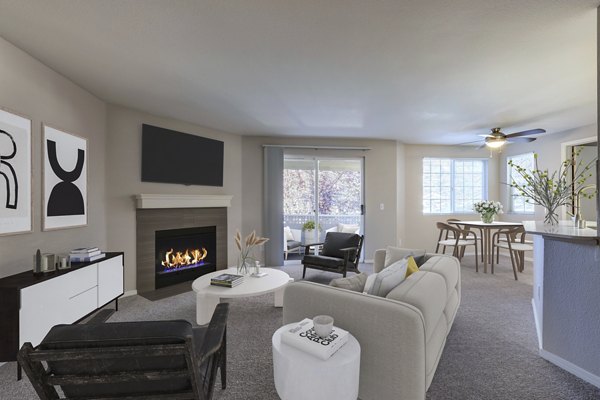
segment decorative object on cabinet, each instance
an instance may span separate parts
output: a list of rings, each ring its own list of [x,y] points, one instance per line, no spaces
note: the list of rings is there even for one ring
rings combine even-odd
[[[69,254],[63,253],[57,255],[56,264],[57,262],[57,267],[59,270],[63,270],[71,268],[71,260]]]
[[[31,162],[32,158],[31,133],[31,120],[0,108],[0,175],[4,179],[0,179],[0,193],[4,193],[5,200],[0,203],[0,235],[5,235],[28,232],[32,232],[32,197],[31,193],[32,171]]]
[[[57,271],[36,276],[27,271],[0,279],[0,333],[0,362],[15,361],[18,350],[26,342],[30,342],[36,347],[52,327],[58,324],[70,324],[78,321],[114,300],[118,311],[118,298],[124,294],[124,282],[123,253],[107,253],[106,257],[95,262],[73,263],[71,269]]]
[[[51,253],[44,253],[43,255],[42,253],[41,264],[41,272],[46,274],[47,273],[54,272],[56,269],[56,258],[55,254]]]
[[[87,225],[87,139],[44,125],[43,156],[43,230],[47,230],[83,226]]]

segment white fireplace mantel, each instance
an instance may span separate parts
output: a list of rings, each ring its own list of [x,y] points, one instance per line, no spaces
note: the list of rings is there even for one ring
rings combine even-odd
[[[188,195],[166,194],[139,194],[134,196],[136,201],[136,208],[141,209],[180,208],[202,208],[225,207],[230,207],[231,205],[232,195]]]

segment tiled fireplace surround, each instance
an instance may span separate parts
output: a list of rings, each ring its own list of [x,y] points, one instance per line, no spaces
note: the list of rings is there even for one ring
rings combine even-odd
[[[212,226],[216,226],[216,240],[217,270],[227,268],[227,210],[231,203],[232,196],[186,195],[152,195],[143,194],[135,196],[137,207],[136,219],[137,237],[137,289],[140,294],[149,293],[155,291],[155,232],[161,230]]]

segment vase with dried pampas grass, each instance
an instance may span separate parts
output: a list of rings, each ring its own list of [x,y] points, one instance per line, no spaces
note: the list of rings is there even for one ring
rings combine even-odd
[[[254,230],[242,241],[242,235],[238,229],[234,237],[236,245],[240,253],[238,257],[237,270],[238,274],[245,275],[251,273],[251,267],[255,266],[257,261],[253,254],[253,250],[267,242],[268,238],[258,236]]]

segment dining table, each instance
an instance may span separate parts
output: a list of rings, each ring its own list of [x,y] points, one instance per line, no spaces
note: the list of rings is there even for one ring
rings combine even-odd
[[[523,226],[523,224],[519,222],[498,221],[494,221],[490,223],[487,223],[480,220],[457,220],[447,222],[457,226],[461,229],[469,228],[471,230],[475,228],[480,230],[482,234],[481,243],[481,250],[483,258],[484,269],[484,273],[487,273],[487,265],[491,263],[491,257],[493,257],[492,240],[492,230],[508,229]]]

